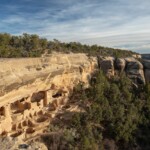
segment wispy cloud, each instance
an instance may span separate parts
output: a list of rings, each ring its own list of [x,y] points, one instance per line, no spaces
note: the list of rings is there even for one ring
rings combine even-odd
[[[77,41],[88,44],[98,44],[106,46],[125,48],[136,50],[141,52],[146,50],[146,52],[149,51],[150,45],[149,47],[150,29],[150,0],[143,0],[145,1],[137,0],[128,1],[120,0],[82,0],[84,1],[79,0],[73,1],[75,0],[41,0],[43,1],[35,0],[31,0],[13,1],[9,0],[5,1],[3,0],[0,4],[1,9],[0,12],[0,20],[1,18],[0,31],[3,32],[8,32],[14,34],[20,34],[25,32],[32,33],[36,33],[42,36],[47,38],[52,39],[56,38],[62,41]]]

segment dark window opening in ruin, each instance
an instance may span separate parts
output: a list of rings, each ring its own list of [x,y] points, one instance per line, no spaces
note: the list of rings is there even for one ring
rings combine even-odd
[[[31,113],[29,114],[30,118],[32,118],[32,114]]]
[[[62,96],[62,92],[58,91],[60,92],[55,93],[57,94],[52,95],[53,98],[57,98]]]
[[[12,125],[12,130],[15,131],[16,129],[16,125],[14,125],[16,124]]]
[[[16,113],[14,114],[19,113],[20,113],[24,111],[26,109],[31,109],[31,104],[29,102],[25,102],[26,98],[23,98],[19,100],[13,103],[12,102],[10,106],[12,113]]]
[[[28,149],[29,145],[25,144],[21,144],[17,147],[20,149]]]
[[[39,102],[45,98],[45,91],[41,91],[37,93],[33,93],[32,97],[31,98],[31,102]]]
[[[27,108],[28,110],[31,109],[31,104],[28,102],[22,103],[19,101],[17,101],[11,104],[11,109],[12,113],[16,114],[19,113],[23,113]]]
[[[6,136],[7,135],[7,131],[3,131],[1,134],[1,136]]]
[[[55,111],[56,109],[56,108],[53,103],[49,105],[48,111]]]
[[[35,132],[36,131],[32,128],[28,128],[27,130],[26,128],[26,132],[27,134],[31,134]]]
[[[35,127],[35,124],[30,120],[28,120],[28,126],[31,127]]]
[[[20,122],[18,125],[19,130],[20,129],[22,129],[22,126]]]
[[[41,109],[37,114],[40,116],[41,115],[43,115],[43,111]]]
[[[5,116],[5,108],[4,107],[0,107],[0,116]]]
[[[11,109],[16,109],[17,107],[17,105],[18,101],[17,101],[13,103],[11,103]]]
[[[41,118],[40,116],[37,120],[38,123],[44,122],[49,118],[47,117],[42,116]]]
[[[37,106],[40,106],[40,104],[41,103],[37,102]]]
[[[12,113],[17,114],[18,114],[22,112],[23,111],[18,110]]]
[[[27,121],[23,121],[22,124],[23,126],[27,126]]]
[[[37,116],[37,114],[38,113],[34,112],[34,116]]]
[[[27,110],[31,109],[31,104],[28,102],[27,101],[24,105],[24,109],[29,109]]]
[[[19,101],[22,102],[26,101],[25,100],[25,98],[23,98]]]

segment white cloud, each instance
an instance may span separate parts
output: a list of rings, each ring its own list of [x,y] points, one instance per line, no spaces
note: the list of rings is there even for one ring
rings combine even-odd
[[[30,11],[26,11],[26,7],[16,5],[4,7],[6,8],[10,8],[11,11],[16,13],[14,14],[8,14],[5,18],[1,18],[1,23],[0,28],[5,28],[9,32],[17,34],[26,32],[31,33],[36,33],[42,36],[47,38],[52,39],[56,38],[63,41],[78,41],[89,44],[101,44],[107,46],[119,47],[126,48],[133,48],[134,50],[145,49],[149,49],[150,27],[150,1],[148,0],[140,1],[142,0],[134,0],[130,1],[118,0],[113,1],[111,0],[106,1],[100,0],[92,0],[94,1],[86,0],[81,1],[79,0],[75,1],[71,0],[53,1],[44,0],[43,3],[46,2],[45,6],[38,5],[34,5],[28,6]],[[35,8],[37,7],[36,11],[32,11],[32,7]],[[25,0],[30,3],[31,0]],[[11,23],[14,26],[10,26]]]
[[[25,21],[25,19],[16,15],[14,15],[7,17],[7,18],[2,20],[1,23],[8,24],[20,23]]]

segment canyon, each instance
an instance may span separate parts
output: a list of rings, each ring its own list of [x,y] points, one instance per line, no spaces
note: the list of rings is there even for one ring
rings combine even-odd
[[[125,72],[128,77],[132,80],[134,84],[139,85],[147,83],[145,82],[150,82],[150,60],[138,60],[134,58],[124,58],[102,57],[103,56],[94,57],[81,53],[76,54],[72,53],[68,54],[57,53],[53,53],[46,57],[36,58],[0,59],[0,77],[1,75],[0,82],[0,132],[1,136],[17,137],[23,140],[28,140],[40,133],[44,133],[46,127],[48,127],[50,123],[52,118],[59,112],[69,99],[69,95],[70,95],[75,85],[79,83],[83,83],[84,87],[88,87],[88,84],[93,75],[98,69],[102,69],[105,74],[110,78],[120,73]],[[70,111],[78,111],[75,107]]]

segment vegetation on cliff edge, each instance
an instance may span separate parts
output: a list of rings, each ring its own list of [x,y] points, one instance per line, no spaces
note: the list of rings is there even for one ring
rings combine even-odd
[[[53,51],[59,52],[70,53],[68,52],[81,53],[87,53],[91,55],[101,55],[108,56],[123,57],[130,56],[135,53],[131,51],[116,49],[110,48],[94,45],[90,46],[88,45],[84,45],[80,43],[76,42],[64,43],[57,40],[49,41],[48,40],[44,38],[40,38],[38,35],[34,34],[31,35],[26,33],[20,36],[16,36],[5,33],[0,33],[0,57],[6,58],[19,57],[39,57],[43,55],[44,54],[49,54]]]

